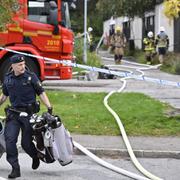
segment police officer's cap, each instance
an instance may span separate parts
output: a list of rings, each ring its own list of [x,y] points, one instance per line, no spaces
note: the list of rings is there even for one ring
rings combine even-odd
[[[19,63],[25,61],[25,59],[24,55],[17,54],[13,55],[10,59],[10,60],[12,64]]]

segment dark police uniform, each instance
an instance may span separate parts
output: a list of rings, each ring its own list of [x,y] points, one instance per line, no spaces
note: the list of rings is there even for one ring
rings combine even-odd
[[[29,122],[30,117],[36,110],[36,94],[39,95],[44,92],[44,89],[43,89],[39,80],[35,74],[31,72],[25,71],[24,73],[18,76],[15,76],[13,72],[10,73],[5,76],[3,85],[2,86],[2,91],[5,96],[9,96],[11,106],[7,111],[7,119],[5,127],[5,139],[6,143],[7,161],[11,164],[13,168],[19,168],[18,157],[18,153],[16,145],[18,137],[21,128],[22,138],[21,143],[22,147],[29,156],[33,158],[37,157],[37,151],[33,142],[32,141],[32,130],[31,126]],[[28,116],[20,116],[20,112],[26,112]]]

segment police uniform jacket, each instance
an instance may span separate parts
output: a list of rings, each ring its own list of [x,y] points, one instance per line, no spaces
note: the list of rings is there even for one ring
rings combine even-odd
[[[36,94],[39,95],[43,93],[44,91],[38,78],[34,73],[27,71],[24,72],[24,73],[18,76],[15,76],[13,72],[6,74],[4,80],[2,87],[2,91],[5,96],[9,96],[10,102],[12,106],[12,107],[16,108],[21,107],[25,107],[30,104],[32,104],[36,102]]]

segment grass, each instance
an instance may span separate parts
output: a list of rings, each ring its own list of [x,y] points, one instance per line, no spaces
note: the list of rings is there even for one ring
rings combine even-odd
[[[180,75],[180,54],[178,53],[171,52],[167,52],[167,53],[164,57],[164,62],[162,66],[159,68],[163,71],[168,73]],[[127,56],[131,56],[135,58],[138,63],[146,64],[145,53],[144,51],[136,49],[133,53],[134,54],[130,54],[128,50],[126,50],[126,54],[125,55]],[[155,66],[155,64],[159,64],[158,55],[157,53],[156,55],[153,59],[153,62],[152,62]]]
[[[97,135],[119,135],[120,133],[119,129],[115,120],[111,114],[106,109],[103,104],[103,100],[106,94],[104,93],[78,93],[58,91],[47,91],[48,95],[54,107],[54,113],[60,115],[61,118],[66,127],[70,132],[75,133]],[[167,117],[166,113],[171,107],[166,104],[163,104],[158,101],[151,98],[140,93],[116,93],[109,99],[109,103],[114,110],[118,113],[124,125],[126,131],[128,135],[132,135],[139,136],[143,135],[162,136],[180,136],[180,117],[177,116],[173,117]],[[46,110],[43,105],[42,112]],[[1,108],[1,115],[3,108]]]
[[[180,54],[178,53],[176,53],[168,52],[165,57],[163,66],[161,67],[161,71],[162,70],[169,73],[180,75]]]
[[[147,63],[145,55],[145,51],[137,49],[136,49],[131,56],[134,57],[134,60],[135,58],[138,63],[146,64]],[[152,64],[159,64],[158,57],[158,55],[156,54],[153,59]],[[127,56],[129,56],[129,54],[127,51]]]

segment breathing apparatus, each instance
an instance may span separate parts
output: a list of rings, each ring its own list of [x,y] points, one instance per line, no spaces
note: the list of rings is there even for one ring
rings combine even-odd
[[[67,165],[72,162],[73,158],[72,159],[73,149],[73,145],[72,138],[69,133],[65,128],[59,116],[55,115],[51,115],[50,113],[46,112],[45,112],[41,115],[33,114],[30,119],[30,123],[32,127],[33,131],[34,139],[36,143],[36,147],[38,151],[38,156],[43,162],[48,163],[52,163],[56,160],[58,160],[61,165],[63,166]]]
[[[60,126],[61,124],[61,120],[59,116],[55,115],[51,115],[50,113],[46,112],[45,112],[41,115],[33,114],[30,119],[30,122],[34,131],[38,130],[42,130],[44,127],[45,129],[51,127],[53,129],[54,129]]]

